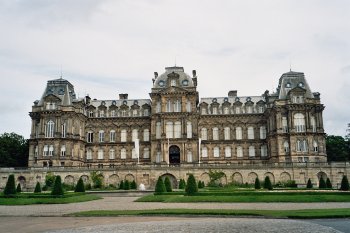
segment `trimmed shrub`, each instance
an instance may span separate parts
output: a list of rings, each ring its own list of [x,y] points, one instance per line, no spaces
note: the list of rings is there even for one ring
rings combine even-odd
[[[22,191],[20,183],[19,182],[16,188],[16,192],[18,193],[21,193]]]
[[[165,177],[164,183],[166,190],[166,192],[172,192],[172,187],[169,177]]]
[[[85,190],[91,190],[92,188],[91,184],[89,183],[85,186]]]
[[[333,189],[332,184],[329,178],[327,176],[326,185],[327,190],[328,189],[332,189],[332,187]]]
[[[53,187],[55,179],[55,177],[50,171],[45,177],[45,186],[44,186],[46,190],[47,190]],[[44,188],[43,189],[44,191]]]
[[[319,185],[319,189],[325,189],[326,188],[326,184],[325,180],[321,177],[320,176]]]
[[[184,179],[180,179],[179,185],[179,189],[185,189],[186,184]]]
[[[130,189],[137,189],[137,185],[135,180],[133,180],[130,184]]]
[[[124,190],[124,182],[122,179],[119,185],[119,189],[121,190]]]
[[[202,181],[202,188],[205,188],[205,183],[206,182]]]
[[[260,181],[257,177],[255,180],[255,186],[254,184],[255,189],[259,189],[260,191],[261,187]]]
[[[186,194],[189,195],[193,195],[197,193],[198,191],[197,182],[196,184],[195,176],[194,178],[193,174],[190,174],[187,180],[187,184],[185,190]]]
[[[124,183],[124,190],[130,190],[130,182],[127,180],[125,180]]]
[[[309,177],[307,184],[307,189],[312,189],[313,187],[313,185],[310,178]]]
[[[273,189],[269,176],[266,176],[264,182],[264,188],[270,190],[272,190]]]
[[[349,182],[347,178],[347,176],[343,176],[341,183],[341,185],[340,190],[345,191],[349,191]]]
[[[204,188],[205,187],[204,182],[205,181],[198,181],[198,188]]]
[[[156,184],[155,190],[155,194],[162,194],[162,193],[166,192],[166,188],[162,178],[160,177],[159,177]]]
[[[75,188],[74,192],[85,192],[85,188],[84,183],[82,178],[80,177]]]
[[[56,176],[53,188],[51,194],[52,195],[63,195],[64,193],[61,180],[61,178],[58,174],[58,176]]]
[[[13,174],[11,174],[8,178],[4,191],[4,195],[12,195],[16,194],[15,179]]]
[[[37,181],[34,191],[34,193],[41,193],[42,192],[40,183],[38,182]]]

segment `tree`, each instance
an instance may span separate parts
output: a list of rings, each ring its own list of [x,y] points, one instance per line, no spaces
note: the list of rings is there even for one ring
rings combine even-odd
[[[17,193],[21,193],[22,191],[20,183],[18,183],[16,190]]]
[[[194,178],[193,174],[190,174],[187,180],[187,184],[185,190],[186,194],[189,195],[193,195],[197,193],[198,191],[197,182],[196,184],[195,176]]]
[[[329,178],[327,176],[326,185],[327,190],[328,189],[332,189],[332,184]]]
[[[133,180],[130,184],[130,189],[137,189],[137,185],[135,180]]]
[[[169,177],[166,176],[164,181],[165,189],[166,187],[166,192],[172,192],[172,187]]]
[[[264,187],[265,189],[272,190],[273,189],[272,184],[270,180],[269,176],[266,176],[264,182]]]
[[[0,165],[6,167],[28,167],[29,145],[28,140],[24,139],[24,137],[15,133],[5,133],[0,135]]]
[[[45,189],[52,188],[54,184],[55,178],[55,176],[50,172],[48,172],[45,177]]]
[[[321,177],[320,176],[319,183],[319,189],[325,189],[327,187],[326,184],[325,180]]]
[[[53,188],[51,194],[52,195],[56,195],[56,196],[60,195],[64,195],[63,187],[62,186],[61,178],[58,174],[58,176],[56,176]]]
[[[34,191],[34,193],[41,193],[42,192],[40,183],[38,182],[37,181]]]
[[[15,179],[13,174],[9,175],[4,191],[4,195],[14,195],[16,194]]]
[[[156,184],[155,190],[155,194],[161,194],[165,192],[166,192],[166,188],[162,178],[160,175],[159,177]]]
[[[343,176],[341,183],[341,185],[340,190],[345,191],[349,191],[349,182],[347,178],[347,176]]]
[[[256,189],[260,190],[261,188],[260,179],[259,181],[258,177],[256,177],[255,182],[255,189]]]
[[[91,177],[93,184],[93,188],[98,188],[98,189],[103,187],[103,174],[99,172],[94,171],[92,172],[91,173]]]
[[[130,182],[127,180],[125,180],[124,183],[124,190],[129,190],[130,188]]]
[[[84,183],[82,178],[80,177],[75,188],[75,192],[85,192],[85,188]]]
[[[307,182],[307,189],[312,189],[313,187],[313,185],[310,178],[309,178]]]
[[[327,158],[328,161],[349,161],[350,159],[350,153],[349,140],[345,140],[342,136],[327,135],[326,138]]]
[[[184,180],[182,179],[180,179],[179,184],[179,189],[185,189],[185,187],[186,185]]]
[[[209,170],[209,177],[210,179],[209,186],[216,186],[218,182],[219,182],[221,178],[225,176],[225,173],[221,171],[219,171],[213,170],[215,171]]]
[[[121,190],[124,190],[124,182],[122,179],[119,185],[119,189]]]

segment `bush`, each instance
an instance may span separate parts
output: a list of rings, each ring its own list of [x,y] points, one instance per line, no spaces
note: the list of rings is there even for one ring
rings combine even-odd
[[[273,189],[269,176],[266,176],[264,182],[264,188],[270,190],[272,190]]]
[[[259,181],[258,176],[255,180],[255,187],[254,185],[255,189],[259,189],[260,191],[261,187],[260,180]]]
[[[51,194],[52,195],[63,195],[64,193],[62,185],[61,178],[60,176],[56,176],[53,188]]]
[[[122,179],[119,185],[119,189],[121,190],[124,190],[124,182]]]
[[[180,179],[179,185],[179,189],[185,189],[186,184],[184,179]]]
[[[307,189],[312,189],[313,187],[313,185],[310,178],[309,177],[307,184]]]
[[[124,185],[124,190],[129,190],[130,188],[130,182],[127,180],[125,180]]]
[[[91,172],[91,179],[93,183],[93,188],[95,189],[99,189],[103,188],[103,174],[101,173],[99,173],[95,171],[93,172]]]
[[[133,180],[130,185],[130,189],[137,189],[137,185],[135,180]]]
[[[41,193],[42,192],[40,183],[38,182],[37,181],[34,191],[34,193]]]
[[[16,190],[17,193],[21,193],[22,191],[20,183],[18,183]]]
[[[325,189],[326,188],[326,184],[325,180],[321,177],[320,176],[319,183],[319,189]]]
[[[75,185],[70,184],[62,183],[62,187],[64,191],[71,191],[75,189],[74,186]]]
[[[45,189],[47,190],[53,187],[55,179],[55,177],[50,171],[45,177],[45,184],[46,188]]]
[[[327,176],[326,185],[327,190],[328,189],[332,189],[332,184],[329,178]]]
[[[75,188],[74,192],[85,192],[85,188],[84,183],[82,178],[80,177]]]
[[[160,176],[157,181],[155,189],[155,194],[161,194],[165,192],[166,192],[166,188],[162,178],[160,177],[162,176]]]
[[[198,181],[198,186],[199,190],[200,188],[204,188],[204,181]]]
[[[166,192],[172,192],[172,187],[169,177],[165,177],[164,183],[166,190]]]
[[[85,186],[85,190],[91,190],[92,188],[91,184],[89,183]]]
[[[343,176],[341,183],[341,185],[340,190],[345,191],[349,191],[349,182],[347,178],[347,176]]]
[[[202,181],[202,188],[205,188],[205,183],[206,182]]]
[[[194,178],[193,174],[190,174],[187,180],[187,184],[185,190],[186,194],[189,195],[193,195],[197,193],[198,191],[197,182],[196,184],[195,176]]]
[[[11,174],[8,178],[4,191],[4,195],[12,195],[16,194],[15,179],[13,174]]]

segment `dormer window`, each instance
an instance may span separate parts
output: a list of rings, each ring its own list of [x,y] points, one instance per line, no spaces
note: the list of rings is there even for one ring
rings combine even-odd
[[[304,103],[304,97],[302,96],[293,96],[292,101],[292,102],[297,104]]]
[[[213,107],[212,115],[213,113],[214,115],[218,114],[217,107]]]
[[[291,88],[291,83],[287,82],[289,83],[286,83],[285,87],[287,88]]]
[[[301,83],[298,83],[299,88],[300,87],[304,87],[304,83],[303,82],[299,82]]]
[[[93,111],[89,111],[89,116],[90,118],[94,117],[94,112]]]
[[[52,102],[48,102],[47,104],[46,102],[46,109],[48,110],[52,110],[56,109],[56,104]]]
[[[164,87],[165,83],[165,82],[161,80],[162,81],[158,81],[160,82],[158,83],[160,87]]]
[[[171,81],[171,86],[176,86],[176,81],[177,80],[173,79]]]
[[[183,80],[182,82],[183,86],[188,86],[188,80]]]

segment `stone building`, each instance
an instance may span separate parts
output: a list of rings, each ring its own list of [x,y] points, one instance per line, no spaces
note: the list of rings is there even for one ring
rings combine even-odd
[[[68,80],[60,79],[48,81],[47,86],[40,100],[35,101],[30,114],[32,125],[30,138],[29,167],[62,167],[119,168],[132,165],[163,165],[189,167],[201,164],[254,164],[326,162],[325,134],[323,126],[322,114],[324,107],[320,101],[320,94],[311,90],[303,73],[290,71],[280,77],[277,90],[273,94],[266,91],[261,96],[239,96],[237,91],[229,91],[226,97],[199,97],[197,90],[198,78],[195,70],[191,76],[185,73],[183,67],[167,67],[162,75],[155,72],[149,99],[129,99],[127,94],[120,94],[119,99],[103,100],[91,99],[88,95],[84,98],[77,98],[72,84]]]

